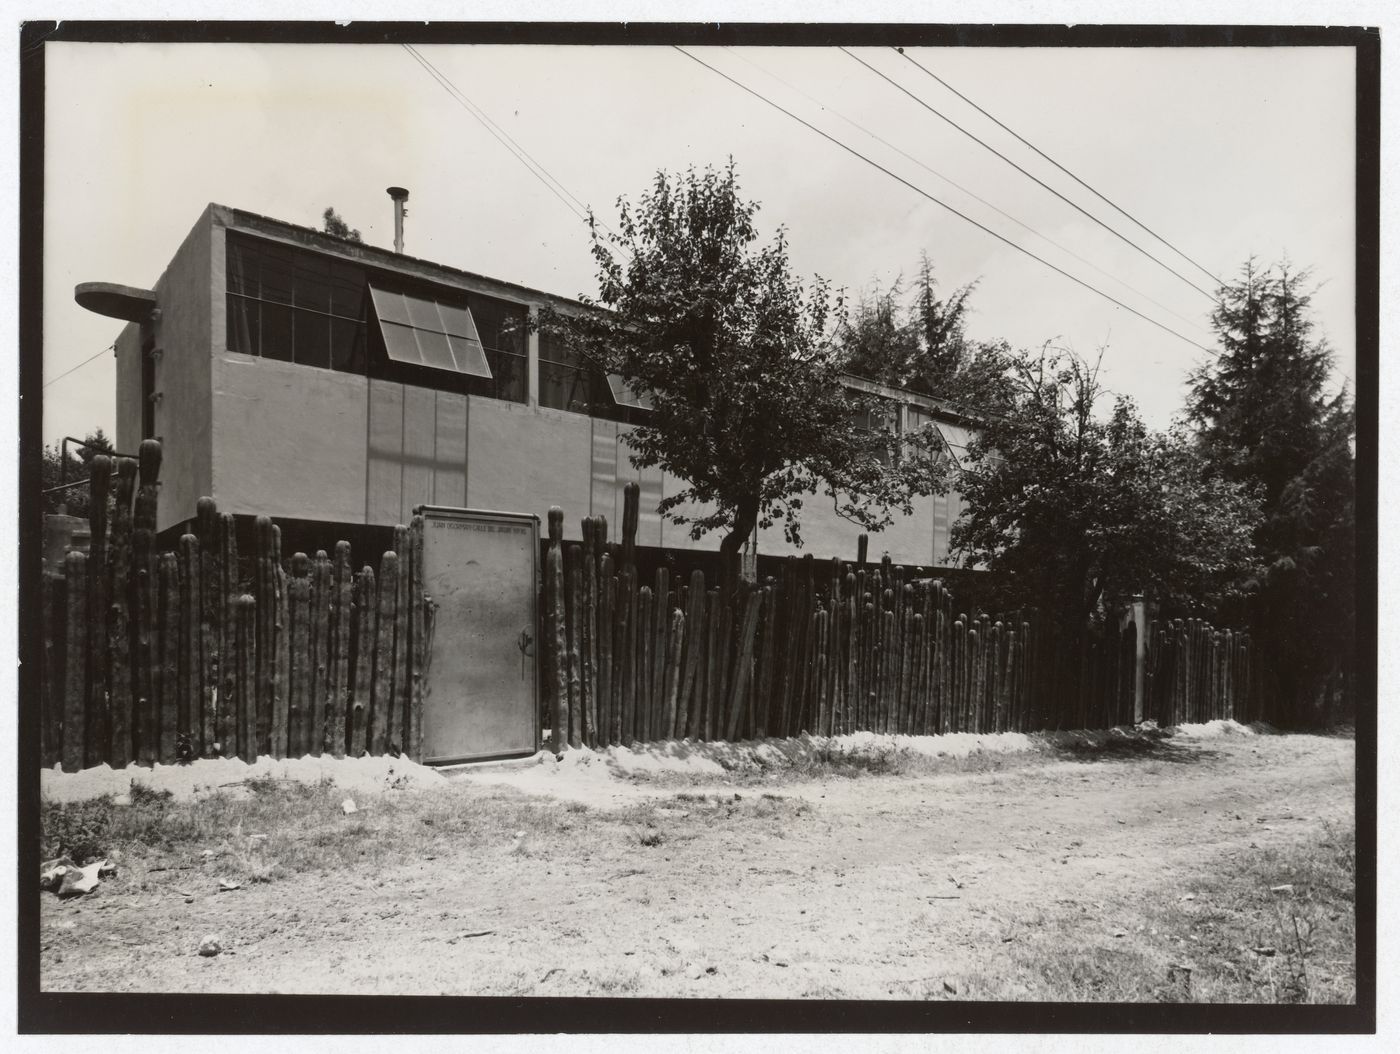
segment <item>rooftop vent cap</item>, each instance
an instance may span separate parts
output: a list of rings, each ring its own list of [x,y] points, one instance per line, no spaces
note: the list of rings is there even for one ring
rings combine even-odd
[[[403,187],[392,186],[385,189],[394,203],[394,252],[403,253],[403,222],[406,215],[406,202],[409,196],[409,191]]]

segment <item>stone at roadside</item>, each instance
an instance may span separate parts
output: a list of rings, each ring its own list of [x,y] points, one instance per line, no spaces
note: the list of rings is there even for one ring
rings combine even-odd
[[[198,955],[205,957],[211,957],[216,956],[222,952],[222,943],[220,935],[216,934],[210,934],[202,938],[198,947]]]

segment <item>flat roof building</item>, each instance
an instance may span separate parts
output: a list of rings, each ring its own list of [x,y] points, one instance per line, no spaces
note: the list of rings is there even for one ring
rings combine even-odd
[[[415,505],[430,504],[534,513],[542,518],[551,504],[565,509],[565,537],[579,538],[581,517],[601,514],[620,526],[623,486],[634,479],[642,488],[638,545],[718,549],[718,537],[692,541],[685,527],[662,522],[656,504],[683,486],[657,469],[635,470],[620,438],[647,414],[643,401],[528,325],[531,314],[549,305],[563,311],[583,309],[575,301],[212,203],[205,209],[151,291],[89,282],[76,291],[79,304],[129,321],[117,341],[116,449],[134,450],[143,438],[159,438],[165,446],[158,529],[170,532],[193,519],[201,495],[241,518],[264,514],[315,533],[320,547],[407,521]],[[958,494],[916,500],[914,512],[871,539],[872,556],[887,550],[896,562],[937,567],[948,564],[948,530],[961,508]],[[887,397],[903,429],[934,423],[957,458],[974,423],[933,399],[851,378],[850,386]],[[813,502],[801,521],[806,552],[852,558],[860,528]],[[759,551],[770,556],[794,552],[777,529],[760,532]]]

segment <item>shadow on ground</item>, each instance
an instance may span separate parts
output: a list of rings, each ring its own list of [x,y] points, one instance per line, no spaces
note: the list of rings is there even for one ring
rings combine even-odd
[[[1047,733],[1046,748],[1067,760],[1087,762],[1137,760],[1166,762],[1180,764],[1197,764],[1216,758],[1222,752],[1203,747],[1196,741],[1174,740],[1169,732],[1119,728],[1106,731]]]

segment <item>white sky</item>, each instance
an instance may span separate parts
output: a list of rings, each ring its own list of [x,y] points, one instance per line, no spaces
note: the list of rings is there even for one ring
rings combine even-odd
[[[45,382],[108,345],[122,325],[76,307],[72,287],[90,279],[151,287],[206,203],[215,201],[311,227],[331,204],[374,245],[392,242],[391,183],[410,188],[405,250],[416,256],[569,296],[596,291],[584,225],[398,46],[59,44],[48,45],[46,133]],[[1054,338],[1086,354],[1105,344],[1104,376],[1109,388],[1135,397],[1151,424],[1163,427],[1182,405],[1186,373],[1205,353],[1107,302],[964,222],[667,47],[424,46],[421,52],[575,195],[610,220],[618,194],[635,200],[656,170],[737,161],[745,194],[761,201],[760,227],[787,227],[794,267],[850,289],[914,273],[921,250],[930,253],[944,291],[977,279],[970,333],[1032,347]],[[967,49],[914,49],[909,54],[1216,273],[1231,278],[1249,253],[1315,268],[1317,318],[1338,354],[1337,384],[1354,373],[1354,63],[1351,49]],[[969,215],[1195,340],[1210,346],[1209,300],[1045,191],[835,48],[709,49],[695,52]],[[1212,287],[1205,275],[1099,202],[888,48],[856,53],[1201,285]],[[44,439],[114,427],[114,365],[110,353],[46,388]],[[872,131],[1138,291],[1133,292],[1001,217],[751,65],[745,58]]]

